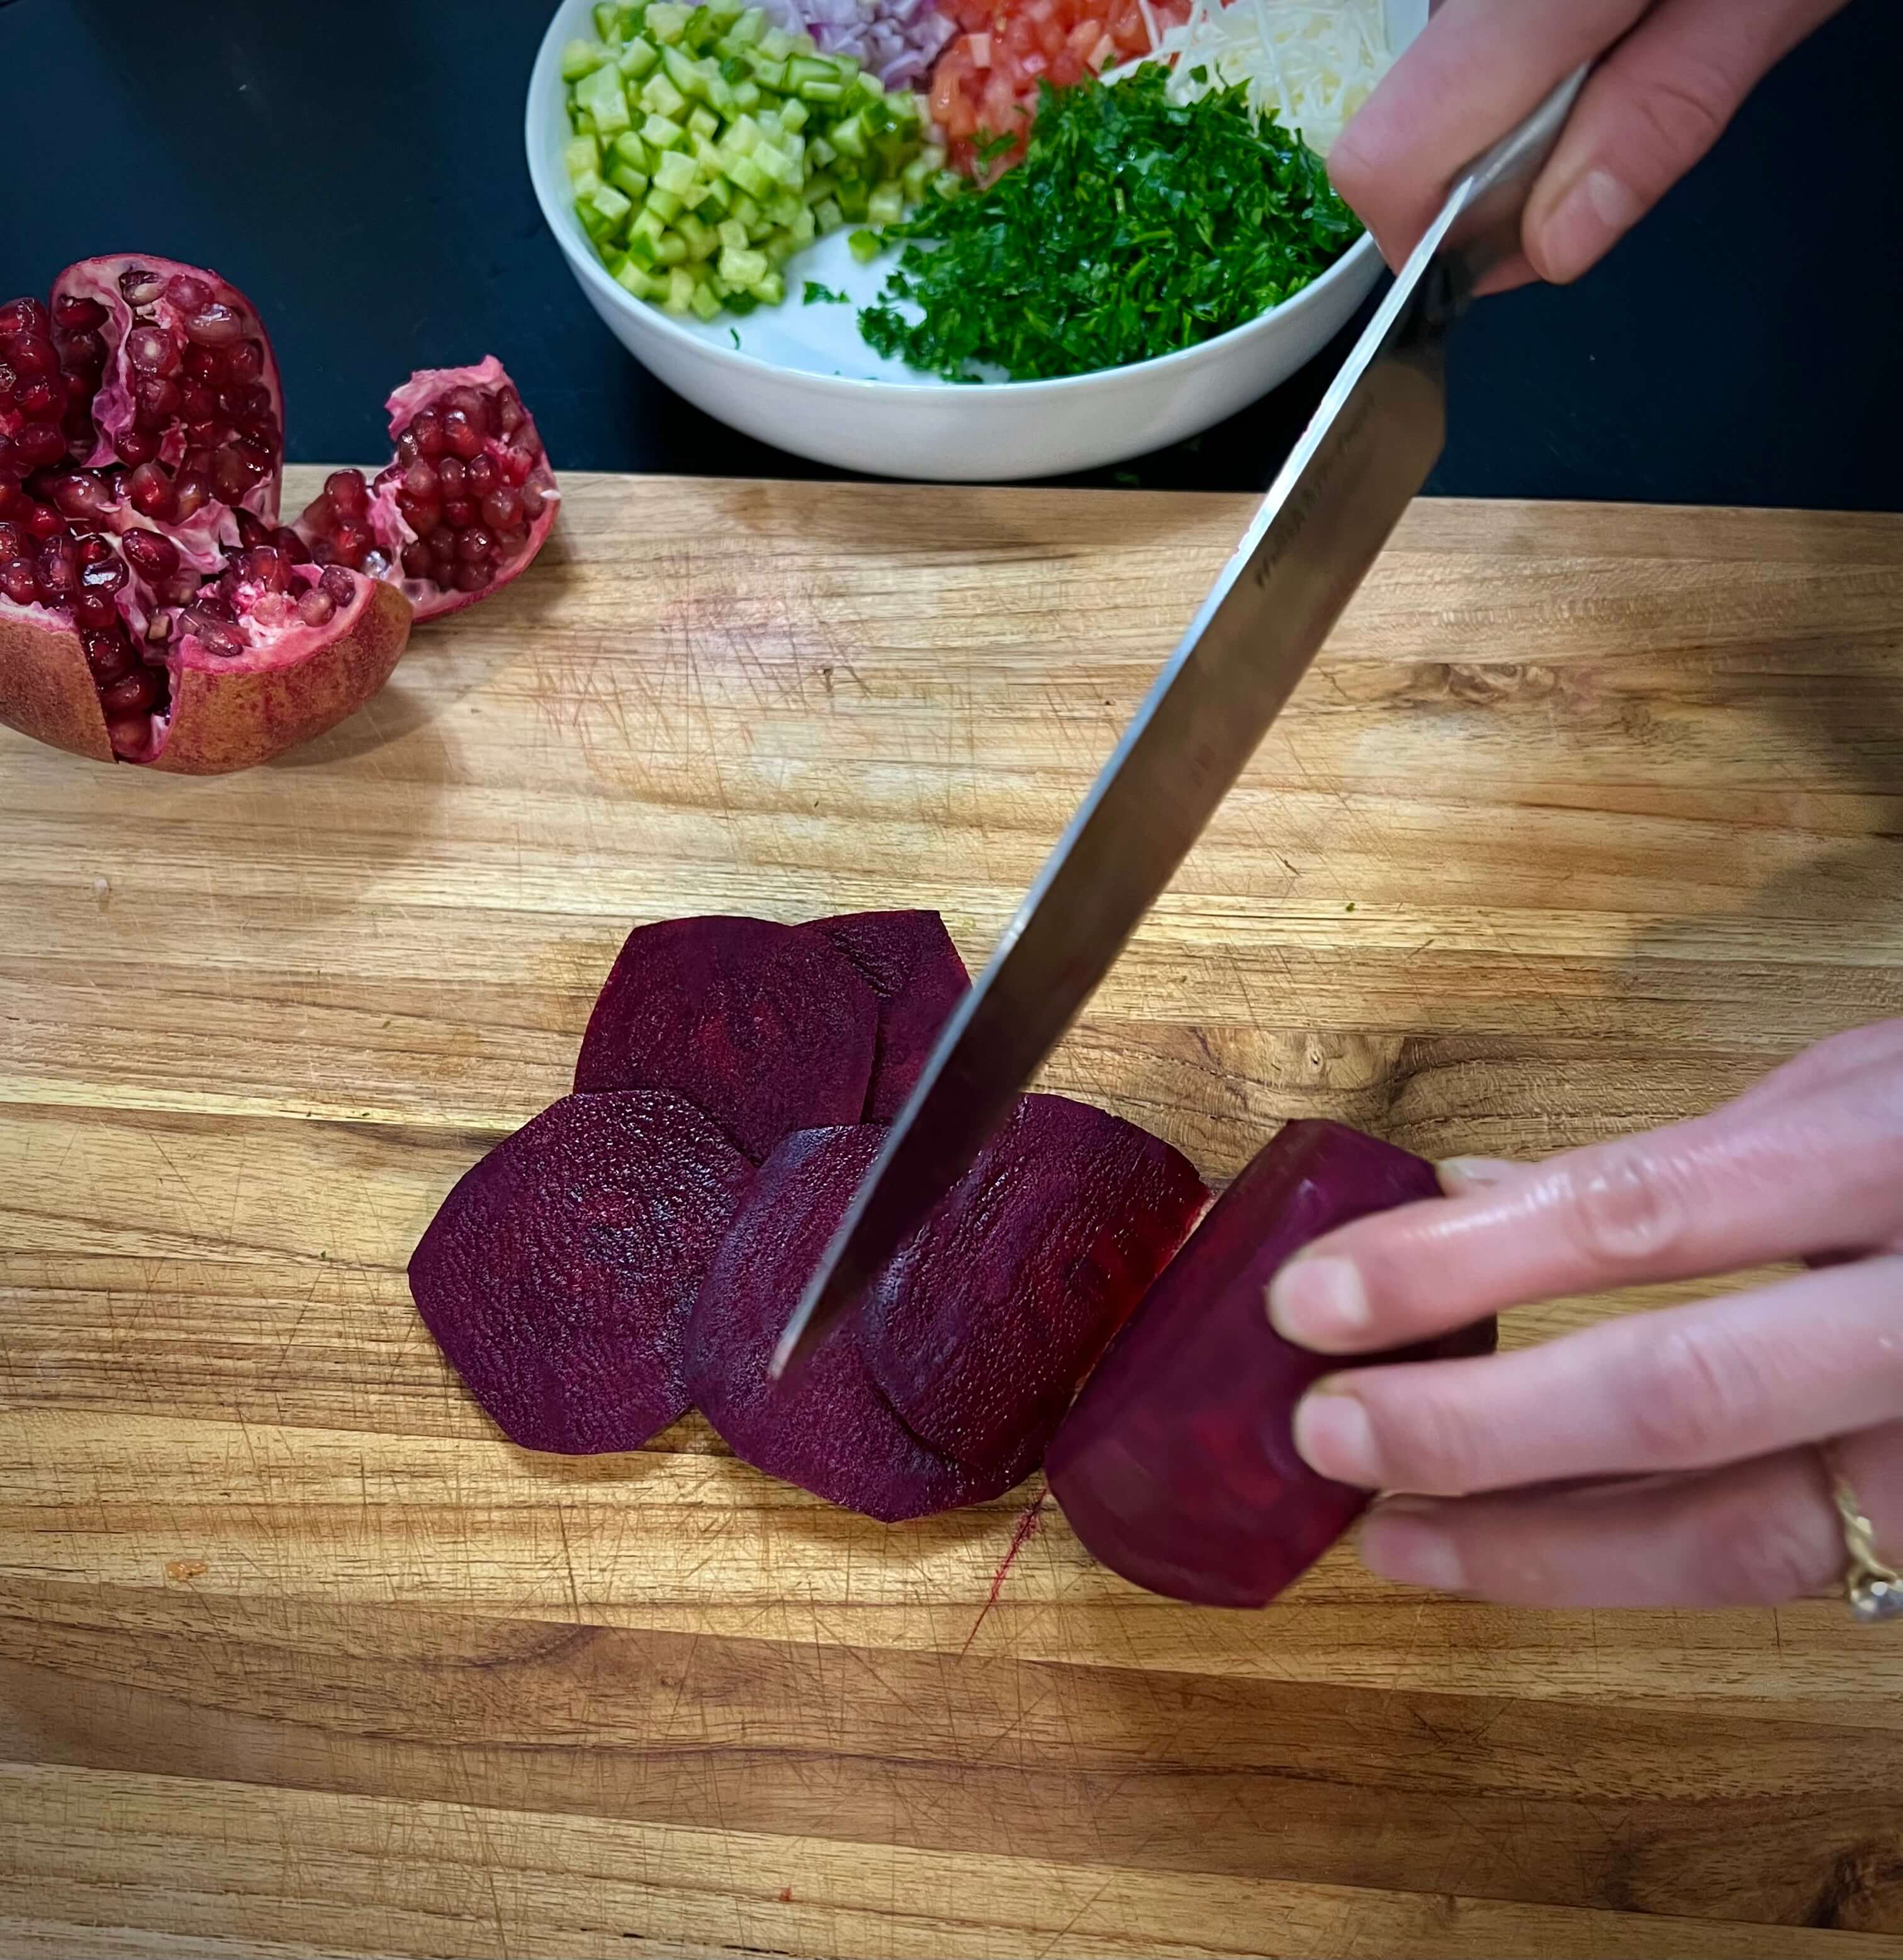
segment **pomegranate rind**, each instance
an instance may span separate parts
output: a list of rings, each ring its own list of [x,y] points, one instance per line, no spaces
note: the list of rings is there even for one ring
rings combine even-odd
[[[264,362],[259,380],[271,396],[279,431],[285,427],[282,380],[268,331],[250,299],[215,271],[146,254],[113,254],[80,261],[61,272],[52,288],[55,299],[70,295],[96,301],[108,310],[107,337],[113,351],[91,411],[98,438],[84,463],[89,467],[107,467],[117,460],[113,439],[133,425],[134,409],[126,339],[134,316],[119,286],[120,275],[137,266],[167,278],[188,275],[212,286],[215,298],[232,307],[244,322],[245,336],[259,342]],[[201,571],[216,570],[224,549],[237,542],[237,530],[229,506],[215,502],[190,520],[156,524],[177,542],[189,562]],[[273,454],[272,471],[247,491],[238,504],[270,523],[277,521],[282,492],[282,440]],[[162,298],[154,309],[169,323],[176,310]],[[180,444],[174,443],[161,459],[176,466]],[[128,521],[143,524],[153,521],[132,514]]]
[[[681,1349],[689,1313],[753,1172],[706,1118],[677,1096],[639,1093],[565,1098],[496,1147],[456,1185],[418,1244],[409,1268],[412,1293],[423,1321],[472,1393],[512,1442],[530,1449],[574,1455],[638,1449],[688,1408]]]
[[[921,909],[839,915],[814,921],[805,929],[823,935],[847,956],[878,998],[880,1004],[874,1066],[864,1115],[867,1122],[891,1122],[898,1116],[928,1061],[945,1022],[969,988],[969,974],[938,912]]]
[[[392,491],[378,491],[371,498],[370,522],[379,546],[390,562],[389,577],[409,598],[419,623],[446,616],[485,600],[519,576],[538,556],[558,515],[561,493],[545,451],[533,476],[546,500],[543,514],[531,523],[523,549],[499,567],[490,584],[476,592],[465,592],[404,575],[401,569],[402,552],[418,535],[402,514]],[[418,371],[389,396],[386,405],[392,442],[402,434],[420,411],[431,406],[453,389],[466,386],[488,390],[514,387],[499,359],[490,355],[474,365]]]
[[[1295,1452],[1290,1423],[1300,1397],[1323,1375],[1382,1361],[1445,1358],[1491,1351],[1497,1332],[1491,1319],[1401,1354],[1353,1358],[1316,1354],[1286,1343],[1267,1321],[1265,1290],[1276,1271],[1303,1245],[1354,1219],[1437,1195],[1434,1168],[1417,1157],[1339,1125],[1305,1121],[1287,1125],[1236,1180],[1143,1301],[1080,1393],[1046,1455],[1050,1488],[1080,1541],[1099,1562],[1147,1590],[1198,1605],[1259,1608],[1284,1590],[1345,1532],[1369,1503],[1370,1493],[1320,1477]]]
[[[1036,1451],[1021,1449],[979,1472],[937,1453],[912,1433],[878,1390],[848,1323],[836,1329],[794,1375],[775,1384],[767,1369],[787,1316],[877,1154],[885,1134],[883,1126],[858,1125],[804,1131],[784,1139],[759,1171],[703,1284],[688,1323],[685,1348],[686,1386],[693,1401],[738,1456],[760,1471],[880,1522],[893,1523],[983,1501],[1012,1488],[1035,1465]]]
[[[103,711],[78,634],[59,615],[40,606],[23,606],[0,598],[0,724],[72,754],[110,763],[114,759]]]
[[[1033,1438],[1041,1449],[1064,1415],[1078,1383],[1192,1231],[1210,1196],[1193,1165],[1166,1143],[1112,1114],[1061,1096],[1026,1096],[930,1219],[867,1287],[860,1319],[861,1346],[880,1389],[914,1433],[934,1449],[972,1468],[990,1465]]]
[[[167,772],[197,775],[227,774],[263,763],[329,730],[354,713],[384,686],[406,651],[412,622],[411,608],[399,591],[384,582],[357,574],[358,597],[323,629],[309,629],[272,649],[226,662],[194,651],[189,638],[171,660],[173,698],[170,723],[158,749],[145,765]]]
[[[791,1131],[857,1123],[864,1105],[876,1052],[879,1004],[847,957],[818,934],[753,918],[713,916],[667,921],[636,928],[623,944],[597,1002],[582,1043],[573,1085],[578,1092],[661,1088],[685,1096],[711,1117],[747,1156],[759,1162]]]

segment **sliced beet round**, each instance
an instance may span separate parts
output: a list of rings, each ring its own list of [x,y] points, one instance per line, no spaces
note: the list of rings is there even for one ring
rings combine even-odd
[[[1036,1463],[1036,1449],[1015,1446],[981,1472],[940,1456],[912,1433],[881,1394],[864,1360],[851,1324],[840,1325],[799,1370],[780,1384],[769,1381],[767,1367],[788,1316],[878,1151],[883,1130],[869,1125],[810,1131],[788,1137],[762,1166],[704,1283],[689,1322],[686,1346],[686,1382],[693,1400],[738,1456],[758,1468],[842,1506],[889,1523],[978,1502],[1011,1488]]]
[[[1200,1604],[1259,1608],[1287,1586],[1345,1533],[1368,1502],[1368,1493],[1319,1476],[1294,1451],[1290,1418],[1301,1395],[1322,1375],[1365,1363],[1297,1349],[1275,1332],[1266,1318],[1265,1288],[1275,1272],[1301,1246],[1351,1220],[1437,1193],[1433,1167],[1408,1153],[1335,1123],[1302,1122],[1287,1125],[1236,1180],[1139,1306],[1064,1419],[1046,1458],[1051,1488],[1083,1544],[1102,1563],[1150,1591]],[[1497,1330],[1491,1319],[1441,1340],[1373,1360],[1434,1359],[1491,1351]]]
[[[805,929],[822,935],[846,955],[879,999],[878,1030],[874,1071],[864,1113],[867,1122],[890,1122],[896,1118],[931,1054],[942,1026],[969,986],[969,975],[939,914],[934,911],[914,910],[842,915],[817,921]]]
[[[864,1106],[876,1053],[879,1001],[848,958],[823,935],[756,918],[704,916],[637,928],[624,944],[598,999],[582,1045],[574,1080],[578,1092],[664,1089],[682,1096],[708,1114],[750,1159],[761,1161],[783,1136],[796,1129],[858,1122]]]
[[[566,1097],[491,1151],[452,1190],[418,1245],[409,1267],[412,1293],[424,1322],[473,1394],[512,1441],[529,1449],[574,1454],[636,1449],[689,1407],[680,1357],[687,1314],[752,1175],[752,1167],[703,1112],[673,1093],[635,1092]]]
[[[861,1345],[877,1382],[909,1427],[931,1446],[969,1465],[986,1465],[1029,1441],[1046,1442],[1082,1377],[1192,1228],[1209,1195],[1192,1165],[1162,1141],[1109,1113],[1059,1096],[1027,1096],[934,1214],[868,1288],[860,1322]]]

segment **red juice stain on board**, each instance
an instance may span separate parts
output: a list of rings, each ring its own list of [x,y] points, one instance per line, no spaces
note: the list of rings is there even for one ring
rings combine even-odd
[[[988,1613],[997,1603],[1007,1577],[1020,1552],[1040,1527],[1042,1510],[1049,1493],[1041,1490],[1017,1519],[1011,1540],[992,1578],[988,1596],[961,1650],[961,1658],[969,1651]]]

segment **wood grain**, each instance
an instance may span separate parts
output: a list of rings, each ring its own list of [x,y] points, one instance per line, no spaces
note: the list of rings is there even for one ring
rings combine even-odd
[[[1233,498],[578,479],[545,561],[485,608],[420,635],[390,689],[332,737],[249,777],[198,784],[90,767],[0,739],[0,1952],[24,1955],[1122,1954],[1733,1955],[1895,1953],[1903,1936],[1903,1652],[1820,1602],[1775,1613],[1522,1615],[1382,1588],[1341,1552],[1266,1613],[1195,1614],[1139,1593],[1090,1564],[1051,1507],[986,1604],[1030,1489],[974,1512],[885,1530],[737,1466],[696,1418],[627,1458],[537,1459],[498,1440],[414,1321],[402,1273],[418,1232],[469,1162],[563,1090],[595,988],[630,924],[677,913],[937,905],[969,958],[981,958],[1244,522]],[[1287,1115],[1337,1114],[1421,1150],[1535,1153],[1705,1109],[1825,1032],[1903,1010],[1903,521],[1761,513],[1421,504],[1240,787],[1048,1075],[1158,1130],[1224,1178]],[[1521,1316],[1517,1341],[1691,1288]]]

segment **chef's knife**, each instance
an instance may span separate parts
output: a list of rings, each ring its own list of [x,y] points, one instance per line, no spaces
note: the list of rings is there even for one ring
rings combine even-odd
[[[1446,333],[1485,272],[1516,250],[1526,196],[1561,131],[1587,72],[1580,69],[1462,177],[1388,293],[1269,492],[1246,536],[1036,880],[982,975],[955,1012],[778,1345],[775,1376],[807,1355],[969,1166],[1080,1010],[1194,844],[1318,651],[1440,455],[1445,436],[1444,348]]]

